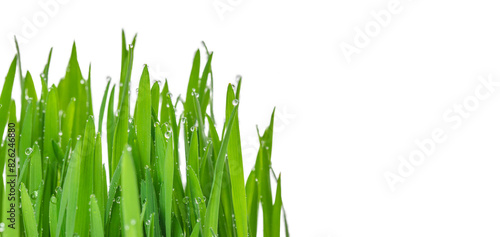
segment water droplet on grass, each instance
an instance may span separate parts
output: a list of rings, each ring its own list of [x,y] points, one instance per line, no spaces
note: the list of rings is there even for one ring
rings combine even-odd
[[[30,155],[33,151],[34,150],[30,147],[26,149],[25,152],[26,155]]]
[[[31,198],[34,199],[36,199],[38,196],[38,191],[33,191],[32,195],[31,193]]]

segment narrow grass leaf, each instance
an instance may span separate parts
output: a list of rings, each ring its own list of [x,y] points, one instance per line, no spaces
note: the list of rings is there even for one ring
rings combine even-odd
[[[121,201],[122,203],[122,207],[123,223],[125,228],[124,231],[125,236],[130,237],[139,237],[143,236],[143,230],[141,224],[139,223],[140,217],[140,207],[138,198],[139,196],[138,188],[132,154],[129,148],[127,148],[123,153],[122,173],[121,178],[121,185],[123,188]]]
[[[24,184],[25,183],[21,183],[21,197],[23,220],[25,230],[28,236],[34,236],[32,237],[38,236],[37,225],[37,223],[35,219],[35,215],[32,204],[31,205],[30,197]]]
[[[91,196],[90,197],[91,221],[90,228],[90,232],[92,237],[104,237],[103,223],[102,222],[100,207],[99,208],[98,202],[94,195],[93,195]]]

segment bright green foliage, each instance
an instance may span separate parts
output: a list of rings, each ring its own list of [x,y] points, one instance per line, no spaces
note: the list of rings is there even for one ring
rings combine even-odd
[[[245,183],[238,108],[241,85],[241,77],[235,85],[229,84],[226,95],[225,112],[220,119],[224,120],[222,133],[217,132],[213,110],[213,96],[212,53],[207,50],[206,55],[196,50],[185,96],[174,98],[166,80],[152,82],[146,65],[139,80],[136,104],[130,102],[130,86],[136,37],[129,46],[123,32],[120,83],[114,86],[109,79],[96,114],[92,101],[90,65],[88,77],[84,78],[77,57],[76,43],[73,47],[65,76],[55,85],[49,85],[48,79],[52,50],[39,79],[28,71],[24,75],[18,48],[2,86],[0,97],[0,163],[7,164],[0,167],[0,201],[0,216],[4,226],[0,236],[16,236],[99,237],[103,236],[190,237],[236,237],[257,236],[259,213],[263,218],[263,237],[275,237],[280,235],[282,219],[288,237],[288,229],[281,194],[281,175],[277,178],[271,167],[274,115],[263,135],[259,134],[259,150],[255,165]],[[21,119],[16,118],[16,104],[11,96],[18,68],[22,93],[18,107]],[[10,205],[17,205],[13,210],[17,217],[16,229],[10,228],[6,210],[10,209]],[[9,176],[16,173],[19,179],[13,185],[16,200],[9,200]],[[8,123],[16,126],[15,137],[6,135]],[[8,160],[18,157],[18,167],[10,167]],[[42,86],[40,92],[35,91],[38,79]],[[277,190],[273,192],[271,182],[277,182]],[[9,138],[16,140],[15,145],[9,145]],[[7,151],[15,148],[14,156]],[[103,154],[103,146],[108,150]]]

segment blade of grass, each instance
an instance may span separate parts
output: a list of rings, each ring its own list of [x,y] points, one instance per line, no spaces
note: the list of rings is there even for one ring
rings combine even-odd
[[[151,140],[151,100],[150,81],[148,69],[145,64],[143,71],[139,84],[139,91],[136,106],[137,104],[137,109],[135,115],[135,120],[137,128],[137,136],[141,139],[138,139],[138,148],[139,150],[141,163],[140,170],[146,166],[150,166]]]
[[[143,232],[142,227],[139,223],[140,217],[140,207],[138,198],[139,196],[138,187],[137,185],[134,164],[130,147],[127,147],[123,153],[123,157],[121,181],[121,186],[123,187],[123,191],[121,201],[123,206],[122,208],[123,222],[125,229],[124,236],[131,237],[139,237],[143,236]]]
[[[34,236],[32,237],[38,236],[37,225],[37,223],[35,219],[35,215],[32,204],[31,205],[30,197],[28,193],[24,184],[25,183],[21,183],[21,197],[23,220],[26,232],[29,237]]]
[[[98,132],[101,133],[102,131],[102,124],[104,116],[104,114],[107,98],[108,93],[110,84],[111,82],[110,77],[108,80],[107,78],[107,83],[106,87],[102,100],[100,108],[99,119]]]
[[[244,175],[243,168],[243,162],[240,137],[238,113],[237,110],[232,126],[232,131],[229,140],[229,144],[227,153],[228,157],[229,173],[230,175],[233,207],[235,216],[236,228],[238,236],[248,236],[247,211],[247,206]],[[235,96],[232,86],[229,84],[226,99],[226,119],[228,119],[232,110],[234,110],[235,105],[239,104]]]
[[[100,213],[101,213],[97,200],[94,195],[90,195],[91,216],[90,214],[91,218],[90,232],[92,237],[104,237],[104,233],[101,215]]]
[[[280,221],[282,204],[281,193],[281,174],[280,174],[277,182],[278,182],[276,193],[275,202],[273,206],[272,219],[272,226],[273,224],[272,232],[272,236],[275,237],[279,237],[280,235]]]
[[[65,219],[65,231],[64,236],[73,236],[74,231],[75,227],[76,216],[79,186],[80,180],[80,167],[82,152],[82,141],[79,139],[77,139],[75,150],[71,156],[70,162],[69,164],[65,182],[64,183],[62,197],[58,215],[57,234],[56,236],[61,236],[63,221]]]
[[[230,136],[231,132],[231,128],[238,106],[236,106],[233,111],[228,122],[229,127],[226,132],[223,139],[222,145],[218,154],[216,165],[215,173],[212,186],[212,190],[210,196],[207,208],[206,217],[206,222],[205,227],[203,232],[205,236],[209,236],[211,233],[211,231],[217,230],[218,220],[218,214],[219,208],[222,178],[224,171],[224,166],[226,158],[226,154]]]
[[[0,114],[4,115],[8,113],[11,101],[12,90],[15,76],[15,72],[17,63],[17,56],[15,56],[11,64],[3,85],[1,94],[0,99]],[[0,138],[2,138],[3,137],[4,129],[6,125],[8,117],[6,116],[0,116]]]

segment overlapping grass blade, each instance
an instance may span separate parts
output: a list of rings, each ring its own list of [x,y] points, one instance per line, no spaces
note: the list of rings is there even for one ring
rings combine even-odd
[[[226,157],[227,147],[229,142],[229,138],[231,133],[231,129],[238,106],[233,109],[230,118],[227,123],[229,128],[227,129],[223,139],[222,145],[218,153],[215,170],[211,193],[207,208],[206,217],[206,223],[203,232],[205,236],[210,236],[211,232],[217,230],[218,224],[218,217],[222,179],[224,172],[224,166],[227,156]]]
[[[23,220],[25,228],[27,235],[31,237],[31,236],[35,237],[38,236],[37,223],[35,219],[35,215],[32,204],[30,200],[30,196],[27,191],[25,186],[24,183],[21,183],[21,200],[22,206]]]
[[[123,154],[122,170],[121,179],[121,185],[123,188],[121,201],[122,203],[122,213],[123,217],[124,233],[126,237],[143,237],[143,231],[142,227],[140,223],[140,211],[138,186],[137,184],[135,171],[134,164],[130,147],[127,147]]]
[[[104,233],[100,208],[96,199],[95,196],[90,196],[91,216],[90,232],[92,237],[104,237]]]

